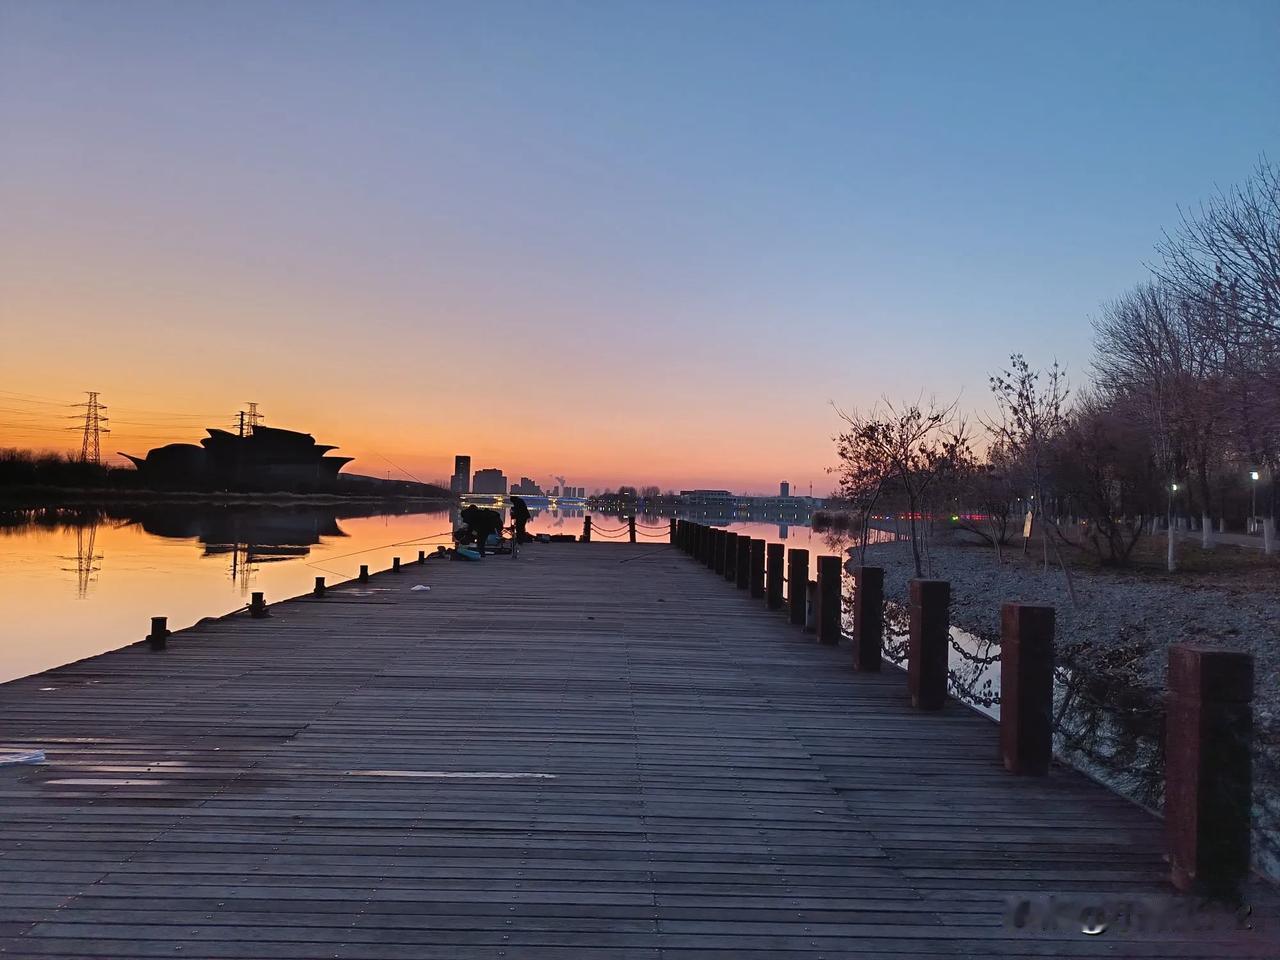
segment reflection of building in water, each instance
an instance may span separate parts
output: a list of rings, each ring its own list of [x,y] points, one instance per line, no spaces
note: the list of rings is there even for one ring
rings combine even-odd
[[[814,511],[823,508],[825,501],[811,497],[795,496],[764,497],[740,496],[724,490],[685,490],[680,493],[678,509],[681,515],[694,519],[717,521],[754,521],[793,524],[807,524]],[[779,538],[785,538],[786,534],[783,530]]]
[[[778,537],[780,540],[784,540],[788,539],[789,527],[787,524],[780,524],[778,528]]]

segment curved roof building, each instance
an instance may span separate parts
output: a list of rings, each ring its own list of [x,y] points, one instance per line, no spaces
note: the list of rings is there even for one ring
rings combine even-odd
[[[161,486],[191,485],[227,489],[304,491],[329,488],[336,484],[339,471],[353,458],[326,456],[335,446],[317,444],[311,434],[257,425],[250,434],[244,436],[211,427],[199,445],[175,443],[152,449],[143,459],[125,453],[148,481]]]

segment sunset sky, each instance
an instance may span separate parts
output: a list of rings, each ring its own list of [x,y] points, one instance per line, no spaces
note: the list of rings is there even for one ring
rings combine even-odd
[[[1262,153],[1280,158],[1280,3],[677,2],[0,2],[0,445],[47,447],[79,442],[65,427],[85,389],[99,390],[116,423],[106,448],[140,453],[167,440],[193,440],[256,400],[269,424],[305,430],[357,459],[354,472],[445,478],[455,453],[545,482],[554,473],[591,488],[628,483],[772,490],[781,479],[826,493],[838,421],[831,408],[932,393],[981,410],[988,376],[1013,349],[1040,365],[1058,357],[1078,380],[1088,368],[1091,315],[1142,276],[1161,232],[1215,188],[1243,179]]]

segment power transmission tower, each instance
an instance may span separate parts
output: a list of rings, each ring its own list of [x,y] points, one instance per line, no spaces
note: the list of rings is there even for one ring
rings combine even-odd
[[[263,418],[257,409],[257,404],[254,402],[248,402],[249,409],[246,417],[247,423],[247,435],[252,435],[256,426],[260,424]]]
[[[105,425],[110,421],[101,413],[108,408],[98,401],[99,393],[94,391],[86,391],[89,398],[87,402],[76,405],[86,408],[83,431],[82,448],[80,456],[81,463],[101,464],[100,442],[101,434],[111,432]]]

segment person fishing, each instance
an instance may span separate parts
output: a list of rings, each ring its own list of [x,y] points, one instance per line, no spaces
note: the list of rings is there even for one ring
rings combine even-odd
[[[511,516],[515,531],[516,543],[528,543],[531,539],[527,532],[527,525],[531,515],[529,508],[521,496],[512,496]]]
[[[465,528],[475,538],[478,552],[481,557],[485,556],[485,546],[489,536],[500,532],[503,526],[501,514],[496,510],[478,507],[473,504],[463,509],[460,514]]]

